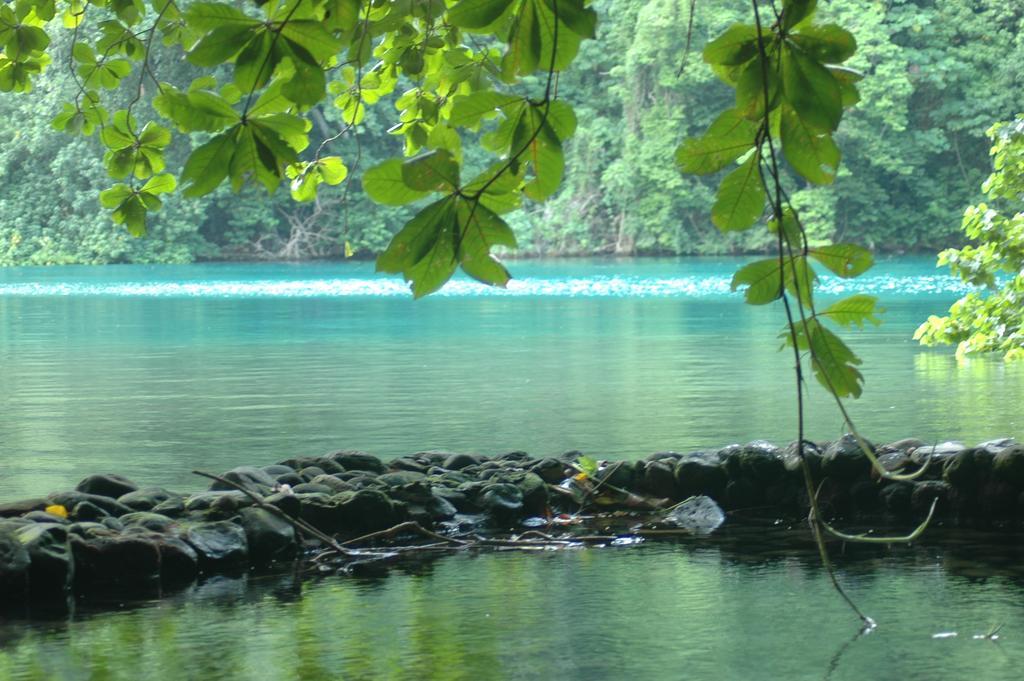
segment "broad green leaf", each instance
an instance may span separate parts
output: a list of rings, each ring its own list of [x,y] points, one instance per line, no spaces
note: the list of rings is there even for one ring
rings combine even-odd
[[[770,258],[749,263],[736,272],[733,277],[729,288],[734,291],[745,285],[744,295],[746,302],[753,305],[761,305],[769,303],[780,298],[783,290],[783,281],[780,272],[780,263],[778,258]]]
[[[846,109],[857,104],[860,100],[860,94],[855,84],[863,79],[863,74],[856,70],[841,66],[829,65],[826,67],[839,84],[841,95],[842,106]]]
[[[447,19],[452,25],[474,31],[484,31],[493,24],[514,4],[514,0],[461,0],[448,10]]]
[[[560,140],[564,141],[573,135],[577,126],[577,118],[571,106],[567,103],[561,100],[549,101],[547,112],[546,123]]]
[[[784,237],[789,246],[794,249],[802,249],[804,241],[800,224],[798,218],[790,208],[786,207],[783,210],[783,217],[781,225]],[[778,220],[774,218],[768,222],[768,227],[770,231],[777,234],[780,226]]]
[[[812,307],[814,285],[817,281],[817,276],[805,257],[799,255],[785,260],[786,272],[786,288],[804,308],[811,309]]]
[[[281,28],[280,35],[291,43],[299,46],[312,56],[315,64],[319,61],[325,61],[341,51],[341,43],[336,39],[317,21],[293,21],[287,23]]]
[[[790,39],[808,54],[817,61],[831,64],[839,64],[853,56],[857,48],[856,40],[850,32],[835,24],[807,26],[801,29],[799,33],[791,34]]]
[[[839,397],[859,397],[862,391],[863,376],[855,367],[861,364],[860,358],[836,335],[815,319],[809,319],[804,323],[796,322],[794,327],[797,337],[797,348],[810,351],[813,372],[821,384],[830,392]],[[784,334],[787,344],[792,343],[788,329]]]
[[[458,164],[447,150],[439,149],[408,160],[403,163],[401,169],[402,180],[406,186],[413,190],[422,192],[433,191],[450,191],[459,186],[460,169]]]
[[[744,24],[732,24],[722,35],[708,43],[703,51],[703,60],[710,65],[734,66],[746,63],[758,53],[758,35],[756,26]]]
[[[174,191],[177,185],[174,176],[170,174],[155,175],[143,185],[141,191],[153,194],[169,193]]]
[[[201,31],[211,31],[222,26],[231,25],[254,27],[262,23],[260,20],[249,16],[229,5],[222,3],[199,2],[190,4],[185,11],[186,20],[191,28]]]
[[[470,201],[459,201],[457,212],[461,233],[458,254],[462,269],[472,277],[486,284],[505,287],[510,277],[508,271],[500,261],[489,252],[491,248],[498,245],[515,248],[516,240],[510,227],[498,215],[479,203]]]
[[[722,231],[744,230],[753,226],[764,211],[766,195],[759,173],[759,156],[753,153],[749,159],[726,176],[721,183],[711,213],[712,222]]]
[[[418,190],[408,187],[403,178],[403,164],[401,159],[390,159],[366,171],[362,179],[363,188],[373,201],[385,205],[403,205],[420,199],[427,195],[428,191]]]
[[[842,114],[842,97],[839,83],[823,65],[796,48],[789,46],[783,50],[782,63],[782,72],[785,97],[799,116],[809,128],[819,132],[830,133],[838,127]]]
[[[595,38],[598,19],[597,14],[594,10],[585,6],[583,0],[544,0],[553,14],[557,13],[558,19],[565,27],[581,37],[591,39]]]
[[[812,16],[816,9],[817,0],[783,0],[782,4],[783,10],[782,25],[785,30],[791,29]]]
[[[267,84],[278,63],[280,51],[271,49],[275,41],[268,31],[259,31],[241,51],[235,59],[234,82],[242,91],[251,92]]]
[[[836,245],[821,246],[810,249],[808,254],[838,276],[845,278],[849,278],[858,276],[870,268],[873,264],[873,257],[869,249],[853,244],[834,244]]]
[[[183,192],[186,197],[196,197],[204,195],[212,191],[227,177],[235,147],[235,128],[228,132],[218,135],[193,151],[185,163],[181,176],[182,181],[191,183]]]
[[[762,59],[758,56],[746,65],[738,78],[736,86],[736,110],[751,121],[759,121],[764,118],[766,101],[765,92],[767,88],[767,111],[775,109],[778,103],[781,89],[780,79],[777,71],[778,65],[777,60],[770,59],[766,69]]]
[[[119,183],[108,189],[101,192],[99,196],[99,201],[104,208],[113,209],[122,203],[134,193],[127,184]]]
[[[721,113],[702,137],[688,139],[681,144],[675,154],[676,163],[682,172],[703,175],[718,171],[750,150],[754,145],[758,127],[734,108]]]
[[[330,185],[337,185],[344,181],[348,174],[348,169],[345,165],[340,157],[334,156],[321,158],[316,164],[324,182]]]
[[[800,175],[810,182],[821,185],[832,183],[836,177],[840,160],[840,151],[830,134],[812,130],[798,114],[789,106],[783,106],[781,110],[781,139],[783,152],[787,160]]]
[[[407,281],[411,281],[414,297],[418,298],[435,291],[450,279],[458,264],[454,249],[454,239],[457,222],[456,212],[458,199],[454,196],[449,196],[429,205],[422,210],[394,237],[386,250],[377,258],[377,270],[394,273],[401,272]]]
[[[191,63],[204,67],[215,67],[229,61],[251,40],[253,35],[251,26],[238,24],[230,24],[216,28],[205,36],[188,52],[187,57]]]
[[[880,324],[882,320],[875,315],[885,311],[877,305],[877,297],[861,294],[857,294],[835,302],[824,310],[818,313],[819,317],[829,319],[844,327],[856,326],[862,328],[867,321],[876,326]]]

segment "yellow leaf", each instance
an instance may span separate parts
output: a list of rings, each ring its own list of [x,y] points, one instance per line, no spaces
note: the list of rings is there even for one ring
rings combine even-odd
[[[68,512],[66,508],[62,505],[50,505],[45,508],[46,513],[64,518],[68,518]]]
[[[351,246],[351,245],[347,239],[344,243],[344,257],[349,258],[354,255],[354,251]]]

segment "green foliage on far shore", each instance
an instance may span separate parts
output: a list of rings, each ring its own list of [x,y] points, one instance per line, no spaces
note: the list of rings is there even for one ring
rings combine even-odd
[[[946,317],[931,316],[914,335],[925,345],[957,344],[957,357],[987,352],[1002,353],[1007,360],[1024,360],[1024,116],[1018,116],[1014,121],[996,124],[987,133],[994,143],[991,149],[994,171],[982,186],[986,201],[967,208],[961,228],[971,243],[957,249],[948,249],[939,254],[939,266],[946,266],[964,281],[978,288],[953,303]]]
[[[162,194],[164,209],[149,215],[148,237],[138,240],[113,223],[96,198],[111,185],[107,171],[125,172],[112,135],[106,158],[99,138],[54,134],[48,119],[83,128],[96,123],[61,106],[76,93],[75,79],[84,79],[101,93],[109,111],[128,106],[134,93],[103,88],[118,78],[118,65],[98,70],[96,52],[71,54],[71,31],[48,27],[52,62],[33,81],[31,97],[0,96],[0,265],[127,262],[186,262],[198,259],[295,259],[380,254],[413,211],[403,206],[376,206],[360,187],[361,172],[401,153],[415,126],[392,131],[396,99],[354,109],[343,72],[331,77],[329,100],[310,109],[311,138],[326,139],[346,126],[346,116],[360,117],[352,132],[333,142],[327,157],[339,159],[350,178],[332,187],[332,170],[312,162],[312,148],[297,153],[298,162],[282,180],[296,195],[319,200],[295,204],[284,190],[269,196],[254,186],[244,187],[240,201],[226,184],[197,200]],[[950,246],[957,241],[954,216],[977,197],[977,187],[989,169],[982,130],[1022,109],[1024,46],[1019,41],[1024,9],[997,0],[867,3],[858,0],[834,0],[819,7],[821,21],[842,24],[857,37],[858,51],[848,64],[865,74],[859,103],[844,119],[834,138],[843,151],[838,183],[799,183],[792,197],[815,243],[853,241],[883,251],[920,251]],[[681,176],[667,159],[680,140],[701,133],[733,96],[699,61],[704,44],[733,22],[747,20],[748,6],[723,0],[696,3],[690,55],[681,52],[690,19],[688,0],[596,0],[597,40],[581,41],[572,68],[559,75],[556,94],[576,110],[575,134],[561,142],[564,155],[564,182],[548,200],[503,217],[515,232],[520,254],[706,254],[769,250],[770,236],[762,232],[718,232],[712,222],[713,183],[705,177]],[[187,62],[171,51],[156,50],[149,67],[184,96],[206,62],[215,58],[212,41]],[[193,150],[209,142],[212,134],[199,132],[192,139],[178,135],[163,151],[168,168],[180,168]],[[146,82],[146,95],[133,112],[141,123],[160,116],[146,105],[155,85]],[[464,164],[484,168],[484,153],[467,143]],[[241,42],[255,28],[248,23],[228,40]],[[524,83],[535,93],[541,88],[536,74]],[[170,111],[172,96],[159,103]],[[416,69],[414,56],[402,65]]]

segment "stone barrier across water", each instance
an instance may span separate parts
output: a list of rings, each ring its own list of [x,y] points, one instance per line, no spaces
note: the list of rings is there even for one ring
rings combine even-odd
[[[184,494],[157,487],[143,487],[114,474],[92,475],[71,490],[0,505],[0,609],[43,601],[63,601],[91,590],[144,591],[186,585],[203,576],[310,562],[327,547],[296,531],[303,523],[342,542],[415,522],[441,539],[485,535],[500,543],[530,533],[550,538],[556,527],[561,539],[593,532],[594,522],[578,522],[581,515],[592,519],[612,511],[630,511],[638,524],[622,531],[623,539],[643,534],[641,527],[668,526],[698,533],[718,526],[719,505],[728,515],[799,519],[807,514],[808,499],[796,447],[759,441],[689,453],[659,452],[637,461],[597,461],[575,451],[539,459],[519,451],[489,457],[429,450],[385,462],[364,452],[340,451],[317,457],[294,458],[273,465],[239,467],[224,473],[206,491]],[[804,455],[817,482],[819,503],[826,518],[897,524],[921,521],[937,498],[937,523],[977,523],[1015,527],[1024,514],[1024,447],[1009,438],[971,446],[953,442],[932,445],[911,438],[871,448],[887,471],[910,474],[928,463],[924,474],[912,481],[890,481],[877,474],[853,435],[829,443],[805,443]],[[688,507],[678,503],[693,497],[714,499]]]

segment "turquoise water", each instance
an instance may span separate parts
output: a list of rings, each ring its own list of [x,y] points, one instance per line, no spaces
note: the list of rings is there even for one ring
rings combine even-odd
[[[342,448],[360,448],[390,457],[431,447],[490,453],[517,448],[539,455],[577,448],[600,457],[638,457],[660,449],[684,450],[758,438],[789,441],[795,430],[789,356],[775,352],[781,309],[745,307],[727,285],[737,260],[514,262],[517,280],[506,293],[459,281],[438,296],[414,303],[396,281],[375,276],[369,263],[23,269],[0,271],[0,500],[69,487],[86,474],[109,469],[146,483],[195,488],[190,468],[220,469]],[[0,620],[0,681],[107,679],[440,680],[775,679],[1017,680],[1024,660],[1024,538],[932,533],[914,547],[834,548],[841,579],[861,606],[881,623],[876,632],[857,638],[857,622],[833,594],[802,529],[733,527],[717,538],[637,547],[453,556],[396,570],[386,579],[270,577],[209,580],[186,591],[140,602],[82,602],[72,617]],[[973,441],[1021,433],[1024,368],[985,358],[958,365],[949,349],[923,350],[909,338],[921,319],[945,310],[962,290],[924,259],[887,260],[857,284],[826,280],[826,292],[873,292],[889,310],[884,325],[853,335],[852,343],[865,359],[866,396],[850,406],[864,433],[880,441],[908,436]],[[810,387],[810,433],[822,439],[842,433],[840,421],[821,390]],[[974,639],[1001,623],[1000,641]]]
[[[128,266],[7,269],[0,275],[0,499],[46,493],[100,470],[118,471],[141,482],[180,486],[195,485],[188,472],[196,466],[217,469],[354,447],[390,457],[430,448],[489,453],[518,449],[541,455],[575,448],[606,458],[639,457],[658,450],[684,450],[762,438],[785,443],[795,437],[791,359],[776,350],[782,311],[775,306],[751,308],[729,291],[728,280],[740,259],[520,261],[511,267],[517,278],[506,293],[459,279],[435,297],[413,302],[398,279],[374,275],[372,264]],[[879,440],[907,437],[974,441],[1021,433],[1024,368],[985,358],[958,366],[950,349],[923,350],[910,337],[916,325],[930,314],[943,312],[963,289],[924,258],[884,261],[856,283],[826,278],[825,292],[872,292],[889,309],[883,326],[852,334],[851,343],[865,359],[866,395],[850,407],[864,434]],[[815,438],[833,438],[844,430],[834,407],[815,384],[809,395],[809,433]]]

